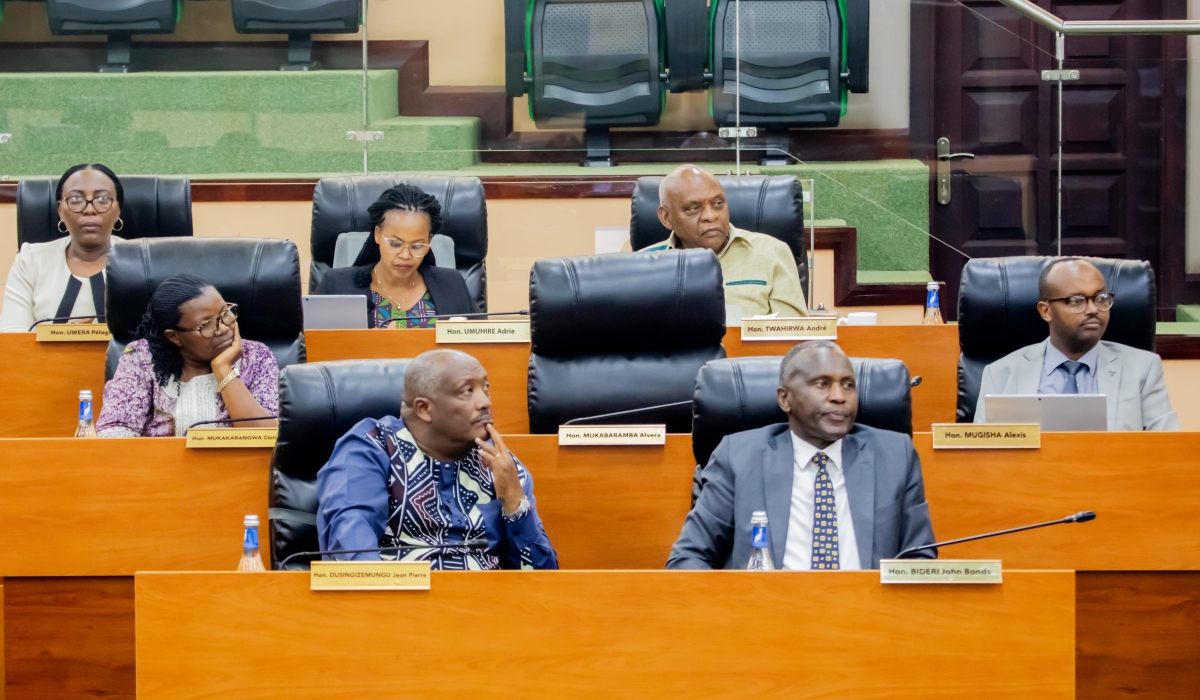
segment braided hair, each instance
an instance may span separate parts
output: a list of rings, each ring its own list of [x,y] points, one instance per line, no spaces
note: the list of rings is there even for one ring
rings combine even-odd
[[[358,266],[378,263],[381,259],[380,248],[373,235],[375,229],[381,226],[388,212],[399,211],[425,213],[430,218],[430,233],[431,237],[440,231],[442,224],[441,206],[435,197],[414,186],[406,184],[400,184],[383,192],[377,201],[368,207],[368,215],[372,233],[367,238],[353,265]],[[419,268],[437,265],[431,250],[421,261]]]
[[[211,285],[203,279],[196,276],[184,274],[167,278],[160,284],[151,297],[147,308],[135,332],[135,340],[146,340],[150,350],[155,378],[159,385],[165,386],[173,379],[181,379],[183,367],[183,358],[178,347],[164,336],[164,330],[177,329],[182,315],[180,309],[182,305],[201,296]]]
[[[56,200],[61,201],[63,197],[63,191],[65,183],[72,175],[80,171],[87,170],[94,170],[103,174],[111,180],[114,186],[114,196],[119,207],[124,204],[124,193],[122,183],[116,174],[109,168],[102,164],[87,164],[85,163],[76,165],[68,169],[61,177],[57,184],[56,191]]]

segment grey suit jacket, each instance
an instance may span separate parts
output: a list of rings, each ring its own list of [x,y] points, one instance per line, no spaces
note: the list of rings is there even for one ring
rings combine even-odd
[[[1176,412],[1172,410],[1164,377],[1162,361],[1157,354],[1116,343],[1101,341],[1098,347],[1097,380],[1099,393],[1107,396],[1107,430],[1112,431],[1141,431],[1146,430],[1181,431]],[[1038,394],[1048,340],[1022,348],[987,366],[983,372],[974,421],[978,423],[986,422],[984,399],[986,395]]]
[[[746,568],[751,551],[751,514],[761,509],[768,513],[771,555],[776,567],[782,567],[789,524],[794,472],[793,448],[787,423],[728,435],[720,443],[702,472],[703,487],[700,496],[687,517],[667,563],[668,568],[689,569]],[[925,497],[919,458],[908,435],[858,425],[843,439],[842,460],[853,525],[862,569],[878,569],[880,562],[909,547],[935,542]],[[931,550],[917,555],[932,558],[937,554]]]

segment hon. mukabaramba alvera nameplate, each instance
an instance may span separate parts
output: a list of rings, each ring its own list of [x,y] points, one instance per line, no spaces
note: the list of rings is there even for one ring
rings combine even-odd
[[[932,435],[932,445],[934,449],[1040,449],[1040,425],[1036,423],[1026,424],[935,424],[931,425]]]
[[[37,325],[35,338],[37,342],[108,342],[111,338],[111,333],[107,325],[90,323],[82,324],[46,324]]]
[[[472,321],[438,320],[435,325],[435,341],[440,344],[449,343],[529,343],[531,339],[530,321]]]
[[[382,561],[328,561],[321,560],[310,563],[310,590],[321,591],[402,590],[429,590],[431,586],[431,563],[427,561],[417,562]]]
[[[666,424],[648,425],[563,425],[559,427],[558,438],[558,446],[600,446],[645,445],[659,446],[665,445],[666,431]]]
[[[900,560],[881,560],[880,565],[881,583],[889,584],[1002,584],[1002,569],[1000,560],[943,560],[921,559],[902,559]]]
[[[742,341],[755,340],[792,340],[799,341],[824,339],[837,340],[837,317],[809,317],[807,318],[767,318],[763,319],[743,318],[741,322],[741,337]]]

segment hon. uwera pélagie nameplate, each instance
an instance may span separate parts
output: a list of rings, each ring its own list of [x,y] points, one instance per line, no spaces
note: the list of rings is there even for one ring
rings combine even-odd
[[[609,446],[632,445],[665,445],[666,427],[663,423],[655,425],[564,425],[559,427],[558,446]]]
[[[530,321],[470,321],[438,320],[435,326],[435,341],[440,344],[449,343],[529,343],[531,339]]]
[[[278,429],[274,427],[264,428],[197,427],[187,430],[186,443],[186,448],[273,448],[276,442]]]
[[[431,563],[427,561],[417,562],[377,561],[312,561],[310,568],[310,590],[321,591],[402,590],[429,590],[431,586]]]
[[[903,559],[901,560],[881,560],[880,565],[881,584],[1002,584],[1002,569],[1000,560],[953,560]]]
[[[37,326],[35,338],[37,342],[107,342],[112,338],[107,324],[53,324],[45,323]]]
[[[932,427],[932,446],[936,449],[1035,449],[1040,448],[1040,425],[1036,423],[1028,424],[960,424],[934,423]]]
[[[837,340],[837,317],[810,317],[808,318],[791,318],[741,319],[741,337],[742,341],[755,340],[792,340],[799,341],[824,339]]]

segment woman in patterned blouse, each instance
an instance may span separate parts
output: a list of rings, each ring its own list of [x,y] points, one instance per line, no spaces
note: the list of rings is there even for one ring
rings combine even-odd
[[[453,269],[437,267],[431,249],[432,238],[442,226],[441,207],[436,198],[413,186],[402,184],[385,191],[367,210],[374,234],[367,239],[352,267],[329,270],[314,293],[321,295],[365,294],[374,328],[432,328],[438,315],[465,314],[478,311],[460,273]]]
[[[97,429],[99,437],[182,436],[189,426],[201,421],[274,416],[278,411],[278,367],[272,352],[263,344],[241,338],[237,322],[237,304],[227,304],[219,292],[201,278],[181,274],[164,280],[153,294],[136,333],[136,339],[126,347],[114,375],[105,388]],[[272,419],[239,423],[239,427],[274,427],[278,422]]]

